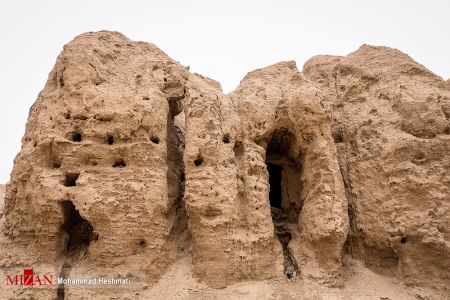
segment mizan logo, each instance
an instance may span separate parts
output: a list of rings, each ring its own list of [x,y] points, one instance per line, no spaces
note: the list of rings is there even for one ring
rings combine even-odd
[[[37,275],[35,277],[33,269],[24,269],[23,274],[17,275],[11,276],[13,275],[7,275],[6,280],[6,285],[32,286],[52,285],[53,283],[53,277],[54,276],[50,275],[41,276]]]

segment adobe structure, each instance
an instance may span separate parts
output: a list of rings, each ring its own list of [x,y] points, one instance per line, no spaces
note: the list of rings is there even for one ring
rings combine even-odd
[[[249,72],[233,92],[225,95],[216,81],[195,73],[170,58],[153,44],[131,41],[118,32],[83,33],[65,46],[48,78],[47,84],[30,110],[21,151],[15,160],[11,181],[7,184],[1,222],[2,276],[21,273],[24,268],[33,267],[36,274],[54,274],[54,278],[114,277],[133,279],[127,287],[86,287],[57,285],[2,290],[3,296],[43,299],[77,299],[101,294],[108,298],[124,290],[135,296],[156,283],[173,262],[184,255],[191,255],[195,277],[210,287],[223,288],[242,281],[278,279],[289,281],[293,286],[307,279],[329,287],[344,287],[343,256],[348,255],[362,262],[374,272],[399,278],[408,285],[447,291],[450,284],[450,84],[397,50],[365,45],[347,57],[317,56],[307,61],[300,73],[292,60]]]

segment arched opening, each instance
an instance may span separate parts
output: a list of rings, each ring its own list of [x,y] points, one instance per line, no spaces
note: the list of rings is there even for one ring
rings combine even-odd
[[[268,142],[266,153],[266,163],[269,176],[269,200],[271,208],[271,215],[275,231],[283,249],[284,261],[284,274],[289,280],[293,280],[296,276],[297,272],[297,267],[295,262],[292,257],[289,246],[294,231],[298,230],[298,218],[302,207],[301,194],[301,183],[300,179],[301,173],[301,165],[298,160],[291,157],[291,149],[294,137],[288,129],[281,128],[274,131]]]

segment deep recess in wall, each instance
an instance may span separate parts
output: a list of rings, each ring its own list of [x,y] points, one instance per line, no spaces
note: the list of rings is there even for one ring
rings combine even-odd
[[[93,228],[89,222],[81,216],[79,212],[75,207],[72,201],[66,200],[61,203],[61,206],[64,218],[64,222],[61,227],[65,232],[69,234],[69,238],[65,250],[69,253],[84,247],[88,247],[91,242],[98,238],[94,233]]]
[[[173,205],[172,208],[175,213],[175,223],[170,234],[171,238],[182,246],[173,248],[172,250],[183,250],[189,246],[183,244],[190,239],[190,234],[188,228],[188,217],[186,211],[184,202],[185,182],[185,169],[183,157],[184,153],[185,143],[184,131],[179,126],[175,124],[175,117],[183,111],[183,103],[184,95],[181,97],[168,97],[169,111],[167,117],[167,133],[166,138],[167,164],[168,168],[167,172],[168,192],[168,197]],[[157,144],[161,142],[159,136],[152,135],[150,139],[152,143]]]
[[[63,254],[64,252],[63,263],[59,276],[61,278],[68,278],[69,275],[72,268],[72,264],[86,256],[89,245],[94,240],[98,240],[98,236],[89,222],[81,216],[72,201],[66,200],[60,203],[63,216],[64,222],[61,226],[61,230],[67,233],[69,236],[64,245]],[[56,300],[61,300],[65,299],[65,287],[64,282],[58,285]]]
[[[284,259],[284,274],[290,280],[296,279],[297,271],[297,266],[291,255],[289,248],[289,243],[292,238],[292,230],[295,230],[301,208],[300,191],[300,174],[301,168],[297,162],[289,156],[289,151],[292,145],[293,137],[289,130],[285,128],[281,128],[274,131],[268,143],[266,154],[266,163],[269,176],[269,199],[271,210],[272,220],[279,240],[282,246]]]
[[[269,173],[269,183],[270,189],[269,196],[270,206],[276,208],[281,209],[282,197],[281,183],[282,177],[282,167],[268,162],[267,164],[267,168]]]
[[[66,174],[65,175],[64,182],[64,186],[69,187],[77,186],[76,185],[76,183],[78,179],[80,174],[78,173],[68,173]]]

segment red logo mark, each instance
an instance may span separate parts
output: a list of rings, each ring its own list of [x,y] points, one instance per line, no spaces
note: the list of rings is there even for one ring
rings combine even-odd
[[[24,270],[23,274],[19,275],[11,276],[13,275],[7,275],[6,280],[6,285],[16,285],[22,286],[24,285],[29,286],[40,285],[38,286],[45,285],[52,285],[53,283],[53,277],[54,276],[50,275],[41,276],[37,275],[35,277],[33,269],[24,269]]]

